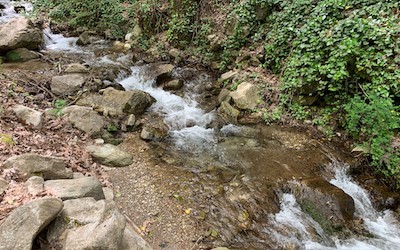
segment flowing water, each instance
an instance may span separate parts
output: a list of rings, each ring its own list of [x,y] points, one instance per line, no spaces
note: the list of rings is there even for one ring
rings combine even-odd
[[[217,118],[215,110],[205,111],[202,104],[202,86],[214,80],[206,73],[198,71],[191,79],[186,81],[183,94],[177,95],[155,86],[155,81],[146,77],[147,66],[131,66],[129,75],[121,74],[119,82],[125,89],[139,89],[147,92],[158,101],[150,107],[150,112],[155,112],[162,116],[165,124],[169,127],[168,149],[174,151],[174,157],[193,160],[197,166],[202,163],[207,170],[198,171],[204,178],[209,180],[209,185],[221,186],[223,190],[217,192],[212,200],[208,193],[206,198],[194,195],[194,199],[211,202],[216,215],[209,214],[212,220],[208,222],[232,237],[224,240],[245,248],[259,248],[312,249],[400,249],[400,224],[394,213],[390,210],[378,211],[373,207],[369,194],[348,176],[346,164],[333,160],[341,157],[333,156],[330,149],[317,141],[308,138],[298,131],[284,131],[280,128],[263,126],[247,127],[228,125],[221,128],[212,126]],[[352,197],[355,203],[356,217],[362,219],[362,225],[368,234],[340,238],[327,235],[318,223],[302,211],[293,194],[275,191],[276,183],[315,175],[318,168],[334,169],[334,177],[328,181]],[[44,34],[45,50],[66,53],[77,53],[91,66],[117,65],[126,67],[131,60],[131,56],[123,54],[112,55],[95,52],[109,47],[108,41],[99,40],[93,47],[81,47],[76,45],[77,38],[68,38],[51,33],[50,29],[45,29]],[[9,1],[3,1],[5,8],[1,12],[0,22],[6,22],[18,15]],[[247,223],[248,212],[253,218],[252,224]],[[240,230],[231,225],[241,221]],[[178,77],[183,73],[177,68],[174,75]],[[210,167],[216,165],[220,168],[213,173]],[[244,219],[234,217],[239,213],[245,214]],[[32,6],[26,3],[25,8],[29,12]],[[235,213],[233,220],[228,213]],[[207,185],[203,183],[201,188],[206,189]],[[243,228],[247,230],[245,235],[242,234]],[[236,234],[228,231],[238,230]]]

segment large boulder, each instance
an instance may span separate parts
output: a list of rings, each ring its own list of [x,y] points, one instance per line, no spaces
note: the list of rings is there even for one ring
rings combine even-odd
[[[92,198],[83,198],[70,200],[64,202],[64,208],[62,212],[49,229],[48,234],[48,242],[61,245],[62,249],[70,250],[75,249],[113,249],[117,250],[122,249],[122,243],[126,222],[124,215],[119,212],[114,202],[107,200],[103,200],[97,201]],[[138,249],[131,245],[132,249]]]
[[[58,76],[54,76],[52,79],[50,87],[52,92],[57,95],[70,95],[74,94],[79,91],[85,82],[85,77],[81,74],[68,74],[66,75]]]
[[[49,180],[44,183],[44,188],[61,199],[66,200],[79,198],[86,197],[92,197],[96,200],[105,199],[105,198],[101,184],[96,177],[86,177],[82,178],[63,180]]]
[[[43,118],[43,113],[22,105],[17,105],[13,107],[13,111],[20,121],[25,124],[32,127],[32,128],[39,129],[42,127]]]
[[[92,108],[73,105],[63,109],[62,112],[67,120],[75,127],[91,136],[100,134],[103,129],[106,125],[106,122],[103,117],[96,112]]]
[[[56,198],[43,198],[41,199],[33,200],[15,209],[11,213],[0,225],[0,249],[11,249],[28,250],[32,249],[32,243],[35,238],[59,213],[63,207],[63,202]]]
[[[231,96],[235,104],[238,108],[246,110],[247,109],[253,109],[257,106],[259,99],[258,91],[257,87],[253,84],[246,82],[242,82],[237,88],[237,90],[232,92]]]
[[[318,222],[328,234],[346,227],[346,223],[352,220],[354,215],[355,209],[354,200],[342,190],[320,177],[314,177],[316,178],[304,179],[300,182],[291,182],[289,185],[291,189],[303,211],[309,214],[314,220]]]
[[[0,25],[0,52],[4,52],[12,50],[19,48],[25,48],[35,50],[39,48],[43,43],[43,39],[41,31],[37,28],[33,27],[33,25],[30,20],[25,17],[21,17],[14,19],[5,24]]]
[[[32,176],[40,176],[47,180],[48,179],[63,179],[72,178],[72,171],[66,168],[66,163],[62,159],[54,157],[37,155],[38,154],[22,154],[24,155],[14,156],[9,158],[3,163],[2,167],[3,169],[12,168],[16,168],[21,177],[28,178]]]
[[[126,166],[132,164],[132,156],[118,147],[114,145],[110,144],[104,144],[102,145],[94,145],[87,147],[87,151],[91,154],[93,158],[103,164],[117,167],[121,167]]]
[[[94,94],[90,94],[83,97],[77,102],[78,105],[94,107],[100,112],[108,115],[115,116],[130,114],[139,115],[143,113],[150,106],[155,102],[155,99],[145,92],[144,91],[136,90],[125,91],[117,90],[111,87],[109,87],[101,91],[102,95]]]

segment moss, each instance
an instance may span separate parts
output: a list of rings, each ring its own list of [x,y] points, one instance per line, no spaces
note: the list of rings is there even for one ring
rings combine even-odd
[[[300,206],[303,211],[312,217],[312,219],[318,223],[324,231],[326,233],[331,236],[334,232],[338,231],[338,227],[335,227],[329,219],[319,212],[319,211],[313,203],[307,200],[302,200],[298,202]]]

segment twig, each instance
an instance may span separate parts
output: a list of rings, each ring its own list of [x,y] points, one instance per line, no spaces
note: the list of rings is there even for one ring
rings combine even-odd
[[[38,81],[32,77],[30,76],[25,72],[21,70],[18,71],[21,73],[30,80],[34,82],[30,82],[28,83],[44,91],[50,95],[54,100],[56,97],[51,91],[44,87],[39,85]]]
[[[125,213],[124,215],[126,219],[130,224],[136,232],[142,236],[146,236],[145,235],[142,230],[139,230],[141,229],[137,226],[136,225]]]
[[[203,238],[203,236],[200,236],[194,244],[192,248],[189,250],[194,250],[195,248]]]

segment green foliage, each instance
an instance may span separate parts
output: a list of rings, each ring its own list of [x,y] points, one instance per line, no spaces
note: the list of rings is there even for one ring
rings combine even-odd
[[[395,177],[397,184],[400,188],[400,158],[395,149],[391,146],[393,138],[395,135],[395,130],[400,127],[400,114],[398,109],[399,108],[393,105],[393,101],[389,98],[385,98],[381,97],[376,94],[372,94],[367,98],[362,98],[359,96],[354,97],[349,103],[345,105],[345,109],[347,112],[346,123],[345,127],[350,134],[360,142],[362,142],[361,146],[367,148],[372,159],[372,165],[387,177]]]
[[[66,100],[61,99],[57,99],[56,101],[55,99],[53,106],[54,108],[50,110],[49,111],[50,114],[54,116],[61,116],[62,114],[62,109],[66,107],[68,104]]]
[[[51,1],[49,0],[37,0],[35,3],[35,7],[37,11],[48,11],[50,18],[57,22],[64,22],[71,26],[72,28],[85,27],[92,29],[96,29],[104,31],[109,30],[117,37],[122,37],[126,32],[124,29],[127,20],[123,15],[123,8],[119,0],[91,0],[87,1],[71,0],[62,1],[58,0]]]

